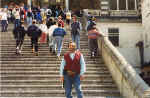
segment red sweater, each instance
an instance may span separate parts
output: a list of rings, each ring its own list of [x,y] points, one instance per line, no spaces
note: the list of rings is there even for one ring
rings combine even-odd
[[[88,34],[88,39],[97,39],[97,37],[101,34],[95,29],[93,29],[89,31]]]

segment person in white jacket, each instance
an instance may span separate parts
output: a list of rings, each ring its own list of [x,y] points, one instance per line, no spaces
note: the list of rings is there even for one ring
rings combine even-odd
[[[42,24],[40,24],[39,28],[41,29],[42,33],[40,40],[41,43],[46,43],[46,38],[48,37],[46,37],[48,30],[47,26],[46,25],[46,21],[44,20],[43,19]]]
[[[58,24],[57,26],[56,21],[54,21],[52,26],[50,26],[50,28],[48,30],[49,40],[49,44],[50,52],[52,52],[53,44],[53,33],[56,28],[58,28]]]

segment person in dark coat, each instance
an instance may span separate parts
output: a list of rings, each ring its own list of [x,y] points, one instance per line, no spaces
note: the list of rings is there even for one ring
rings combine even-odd
[[[35,53],[36,56],[38,56],[38,39],[41,35],[42,31],[35,25],[36,23],[36,22],[34,19],[32,25],[29,26],[27,32],[28,32],[28,36],[31,37],[31,44],[32,52]]]
[[[26,30],[25,30],[23,22],[21,22],[21,24],[13,30],[13,34],[15,39],[16,39],[16,54],[21,54],[22,46],[26,32]]]

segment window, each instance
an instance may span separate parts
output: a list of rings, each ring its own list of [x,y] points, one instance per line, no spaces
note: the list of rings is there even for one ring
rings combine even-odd
[[[119,0],[119,10],[125,10],[126,8],[126,0]]]
[[[117,0],[110,0],[110,4],[109,2],[110,6],[110,9],[113,10],[117,10]]]
[[[135,0],[128,0],[128,9],[130,10],[134,10],[135,8]]]
[[[119,46],[119,29],[117,28],[108,28],[108,37],[111,42],[114,46]]]

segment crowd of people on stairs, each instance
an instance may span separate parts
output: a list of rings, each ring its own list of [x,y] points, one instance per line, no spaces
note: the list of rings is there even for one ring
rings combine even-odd
[[[39,55],[39,48],[38,50],[39,44],[37,43],[47,43],[49,47],[49,51],[54,54],[56,54],[57,58],[60,59],[61,54],[61,50],[63,46],[64,38],[69,32],[70,31],[66,31],[65,26],[69,26],[72,40],[71,43],[69,40],[69,51],[65,53],[62,59],[61,65],[60,68],[60,79],[64,84],[66,95],[67,98],[72,98],[71,93],[72,89],[72,85],[74,85],[77,95],[78,98],[83,98],[83,96],[80,85],[80,80],[83,80],[84,76],[83,76],[86,70],[86,67],[83,55],[80,51],[80,37],[82,30],[82,25],[80,21],[78,20],[76,15],[72,15],[72,14],[69,10],[66,14],[66,23],[65,25],[64,18],[64,14],[57,14],[56,16],[52,16],[52,10],[51,12],[49,8],[44,11],[39,9],[41,8],[33,9],[29,8],[26,12],[23,7],[14,7],[16,8],[12,9],[12,13],[14,17],[14,27],[13,32],[14,38],[16,41],[16,54],[18,55],[22,53],[22,49],[25,36],[26,34],[31,40],[31,48],[33,53],[37,56]],[[97,20],[93,17],[90,17],[87,22],[86,29],[88,37],[88,43],[91,56],[91,58],[95,58],[97,55],[98,47],[97,42],[97,38],[100,36],[104,36],[100,33],[96,27],[96,23],[95,20]],[[2,32],[6,32],[7,30],[8,23],[7,18],[6,8],[2,9],[0,9],[0,18],[2,26]]]

